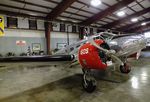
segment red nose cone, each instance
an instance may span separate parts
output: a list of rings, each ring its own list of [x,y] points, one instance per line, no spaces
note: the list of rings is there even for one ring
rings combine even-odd
[[[99,55],[98,50],[96,47],[89,43],[88,43],[84,44],[84,45],[80,47],[78,55],[79,57],[79,61],[80,63],[83,68],[93,69],[97,69],[102,70],[106,69],[107,66],[106,63],[102,62],[102,61]],[[100,45],[105,42],[102,40],[95,40],[95,42],[99,45]]]

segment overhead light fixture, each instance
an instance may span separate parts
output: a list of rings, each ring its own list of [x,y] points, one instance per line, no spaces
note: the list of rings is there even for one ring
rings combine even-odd
[[[123,11],[121,11],[117,13],[117,16],[121,17],[125,15],[125,12]]]
[[[91,0],[91,5],[96,7],[97,6],[101,4],[102,2],[99,0]]]
[[[37,16],[37,14],[35,13],[28,13],[28,14],[33,16]]]
[[[66,21],[68,19],[62,18],[61,19],[62,21]]]
[[[140,24],[143,26],[147,24],[144,22]]]
[[[91,24],[91,26],[94,26],[96,24]]]
[[[136,18],[132,18],[131,21],[133,22],[137,22],[139,20]]]
[[[77,23],[79,21],[73,20],[72,21],[72,22]]]

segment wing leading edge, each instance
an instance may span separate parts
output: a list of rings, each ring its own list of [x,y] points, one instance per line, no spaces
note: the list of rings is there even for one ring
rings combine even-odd
[[[72,61],[74,59],[74,55],[52,55],[50,56],[32,56],[18,57],[4,57],[0,58],[0,62],[43,62],[58,61]]]

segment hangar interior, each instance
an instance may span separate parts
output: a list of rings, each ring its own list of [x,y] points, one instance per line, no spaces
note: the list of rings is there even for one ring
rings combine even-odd
[[[141,51],[139,59],[135,61],[135,58],[128,59],[132,67],[132,71],[126,75],[113,70],[116,68],[107,68],[109,69],[101,72],[95,72],[97,81],[97,89],[92,93],[85,92],[82,88],[81,81],[82,74],[81,65],[77,65],[70,68],[68,63],[56,62],[28,62],[2,63],[0,59],[0,102],[90,102],[99,102],[97,101],[106,102],[126,102],[148,102],[150,93],[149,89],[150,77],[150,69],[149,71],[150,63],[150,25],[150,0],[1,0],[0,5],[0,58],[24,56],[40,56],[51,55],[67,46],[75,44],[91,36],[97,35],[101,32],[106,32],[118,35],[126,34],[133,35],[143,34],[146,39],[146,47]]]

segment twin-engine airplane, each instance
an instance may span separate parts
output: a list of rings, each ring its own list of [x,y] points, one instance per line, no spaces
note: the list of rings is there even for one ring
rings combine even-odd
[[[80,41],[74,44],[66,46],[66,48],[60,50],[53,55],[47,56],[37,56],[17,57],[4,57],[0,58],[0,62],[40,62],[59,61],[66,61],[73,62],[78,61],[81,66],[82,66],[83,76],[83,80],[82,85],[84,89],[88,92],[93,92],[96,88],[96,81],[92,74],[91,75],[91,70],[95,69],[96,70],[106,70],[106,69],[108,66],[108,62],[110,62],[110,61],[115,64],[118,64],[121,72],[124,73],[129,73],[131,69],[131,68],[127,63],[127,57],[137,52],[146,47],[146,40],[143,35],[116,35],[111,33],[103,32],[99,33],[99,34],[91,36],[86,39]]]

